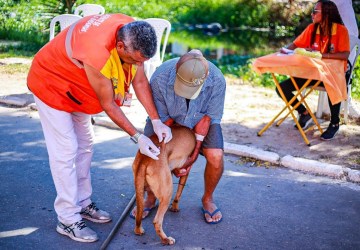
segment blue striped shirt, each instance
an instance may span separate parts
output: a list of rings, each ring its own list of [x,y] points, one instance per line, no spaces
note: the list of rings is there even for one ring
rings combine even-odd
[[[160,118],[163,122],[171,118],[177,123],[192,129],[200,120],[205,115],[211,116],[211,124],[220,123],[223,115],[224,107],[226,84],[225,78],[219,69],[209,61],[209,74],[205,81],[200,93],[196,99],[190,100],[189,105],[189,109],[187,109],[186,99],[175,94],[174,90],[174,86],[176,74],[176,64],[179,58],[175,58],[164,62],[155,72],[151,78],[150,83],[155,104]]]

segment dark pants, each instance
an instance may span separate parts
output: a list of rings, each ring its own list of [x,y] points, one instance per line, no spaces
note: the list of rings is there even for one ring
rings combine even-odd
[[[296,90],[290,78],[280,83],[280,86],[288,102],[289,101],[294,97],[293,91],[295,91]],[[331,123],[334,124],[338,124],[340,121],[340,110],[341,102],[332,106],[330,99],[328,97],[329,108],[330,106],[331,119]],[[299,88],[299,89],[304,85],[307,80],[308,79],[298,78],[294,78]],[[301,103],[296,109],[300,114],[304,113],[306,110],[305,106]],[[292,106],[296,106],[299,101],[300,100],[296,99],[295,100],[291,105]],[[312,80],[309,86],[313,86],[317,81],[318,80]],[[276,89],[277,94],[281,97],[279,92],[277,88]],[[325,86],[321,82],[319,86]]]

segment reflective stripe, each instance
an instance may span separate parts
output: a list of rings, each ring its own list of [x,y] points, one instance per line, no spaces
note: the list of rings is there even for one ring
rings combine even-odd
[[[70,26],[68,31],[67,32],[65,42],[65,46],[66,52],[69,58],[74,64],[80,68],[84,68],[84,66],[77,60],[72,57],[72,52],[71,39],[73,31],[77,23],[76,21],[75,23]]]

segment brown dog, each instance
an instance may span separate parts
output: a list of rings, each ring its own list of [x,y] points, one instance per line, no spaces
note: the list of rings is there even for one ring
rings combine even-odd
[[[140,235],[144,234],[145,232],[142,226],[142,214],[144,207],[144,189],[151,189],[154,194],[159,201],[157,212],[153,222],[155,229],[161,240],[162,244],[167,245],[171,245],[175,243],[175,239],[165,234],[162,227],[164,216],[169,206],[173,191],[172,176],[171,171],[176,168],[181,168],[184,163],[194,150],[196,141],[194,133],[188,128],[180,126],[172,126],[172,140],[166,144],[163,142],[159,144],[157,136],[153,135],[151,138],[155,145],[160,146],[160,151],[159,160],[154,160],[138,152],[133,163],[133,171],[135,183],[136,197],[136,205],[135,228],[134,230],[135,234]],[[178,189],[171,207],[170,210],[174,212],[179,212],[179,202],[182,191],[188,176],[182,176],[179,181]]]

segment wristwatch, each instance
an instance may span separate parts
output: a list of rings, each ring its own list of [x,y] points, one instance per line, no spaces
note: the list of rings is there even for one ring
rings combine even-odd
[[[141,135],[140,131],[139,133],[138,131],[137,133],[130,137],[130,138],[135,144],[138,143],[138,140]]]

